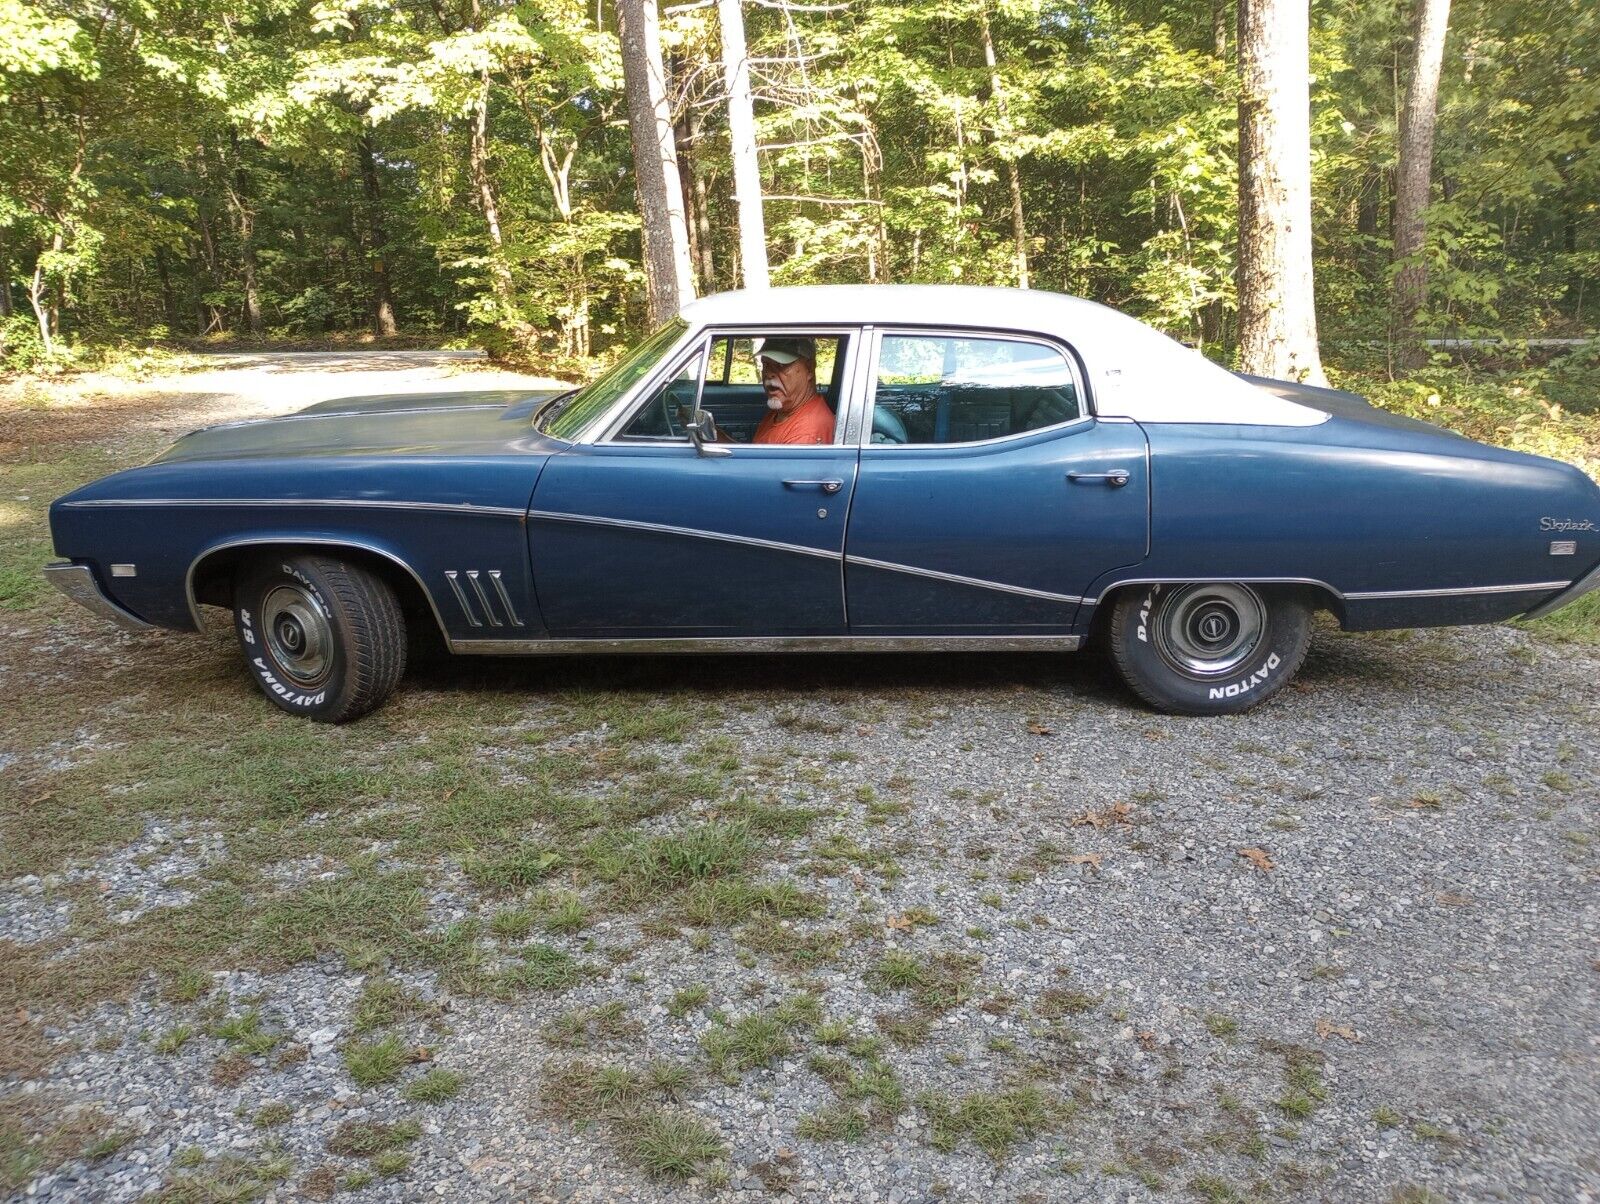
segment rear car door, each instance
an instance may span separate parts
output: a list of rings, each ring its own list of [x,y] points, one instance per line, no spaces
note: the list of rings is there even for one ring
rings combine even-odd
[[[1104,571],[1141,562],[1147,556],[1149,504],[1147,444],[1140,426],[1128,421],[1099,421],[1089,412],[1079,364],[1068,348],[1038,336],[999,332],[887,329],[877,335],[866,383],[870,416],[846,542],[846,593],[852,634],[1066,634],[1073,630],[1084,591]]]
[[[552,635],[589,638],[690,638],[842,635],[846,630],[842,574],[845,525],[856,479],[859,448],[843,440],[845,422],[836,423],[836,443],[810,446],[752,445],[746,441],[767,409],[759,381],[748,369],[730,368],[729,356],[749,356],[753,331],[711,333],[677,361],[610,432],[552,457],[536,487],[529,515],[529,545],[540,606]],[[819,356],[819,388],[836,403],[845,395],[859,331],[807,331],[827,353]],[[682,425],[697,403],[710,411],[729,440],[727,455],[700,455]]]

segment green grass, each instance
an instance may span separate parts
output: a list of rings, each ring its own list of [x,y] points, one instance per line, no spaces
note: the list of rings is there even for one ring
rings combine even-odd
[[[274,1101],[260,1107],[253,1116],[252,1123],[259,1128],[270,1128],[279,1126],[288,1122],[293,1117],[293,1108],[286,1103]]]
[[[583,968],[573,956],[565,951],[546,944],[533,944],[520,949],[521,959],[516,965],[503,970],[492,979],[491,992],[500,998],[508,999],[529,991],[549,993],[562,991],[576,984],[582,978]]]
[[[347,1121],[341,1124],[328,1139],[326,1144],[329,1152],[342,1157],[366,1158],[410,1144],[420,1136],[421,1127],[416,1121],[407,1119],[392,1124],[369,1121]]]
[[[867,1116],[858,1109],[835,1103],[826,1105],[802,1116],[796,1127],[796,1134],[802,1139],[819,1142],[843,1141],[856,1142],[863,1140],[867,1133],[869,1125]]]
[[[681,1019],[691,1011],[701,1008],[709,1000],[709,989],[703,983],[696,983],[675,992],[668,1005],[668,1013],[675,1018]]]
[[[352,1028],[357,1033],[364,1033],[415,1018],[432,1014],[437,1010],[425,1001],[409,992],[399,983],[392,979],[379,977],[368,979],[352,1013]]]
[[[735,1079],[745,1071],[770,1065],[773,1061],[792,1052],[795,1046],[784,1017],[772,1013],[755,1012],[714,1028],[701,1039],[702,1048],[712,1069],[726,1078]]]
[[[357,1085],[366,1088],[394,1081],[410,1060],[410,1050],[398,1036],[391,1035],[376,1041],[350,1041],[342,1048],[342,1055],[345,1068]]]
[[[654,1178],[683,1180],[693,1176],[707,1163],[727,1157],[727,1148],[716,1128],[697,1114],[678,1110],[654,1108],[629,1117],[617,1125],[618,1144],[622,1154]]]
[[[441,1068],[435,1068],[407,1084],[401,1093],[407,1101],[428,1104],[440,1104],[453,1098],[459,1093],[464,1077],[457,1072]]]
[[[1023,1084],[999,1091],[969,1093],[956,1098],[937,1093],[924,1093],[917,1101],[932,1126],[932,1145],[943,1151],[953,1151],[963,1139],[970,1140],[997,1162],[1007,1156],[1016,1145],[1054,1127],[1061,1118],[1062,1108],[1059,1101],[1036,1085]]]
[[[282,1034],[270,1033],[262,1029],[260,1013],[255,1009],[251,1009],[242,1014],[229,1016],[219,1021],[210,1028],[210,1035],[225,1041],[246,1055],[259,1056],[266,1054],[282,1042]]]

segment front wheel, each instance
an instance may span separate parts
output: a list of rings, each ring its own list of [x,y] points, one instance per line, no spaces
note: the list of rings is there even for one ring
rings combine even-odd
[[[281,709],[316,721],[338,723],[356,719],[382,704],[404,672],[407,648],[404,619],[394,593],[384,581],[362,568],[328,556],[284,555],[249,566],[236,583],[234,598],[235,627],[245,658],[261,690]]]
[[[1241,582],[1144,585],[1123,592],[1115,603],[1110,624],[1111,657],[1130,688],[1152,707],[1165,712],[1198,715],[1239,713],[1261,703],[1284,687],[1301,665],[1309,645],[1311,608],[1298,597],[1277,591],[1263,592]]]

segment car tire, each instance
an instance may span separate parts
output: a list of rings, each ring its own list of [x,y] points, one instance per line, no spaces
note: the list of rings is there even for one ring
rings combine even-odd
[[[388,697],[404,672],[407,656],[406,622],[393,591],[383,580],[367,570],[332,557],[316,555],[284,555],[250,565],[236,582],[234,596],[235,628],[248,665],[259,687],[281,710],[316,721],[342,724],[370,712]]]
[[[1304,599],[1288,591],[1262,589],[1240,582],[1146,584],[1121,592],[1114,605],[1109,626],[1109,651],[1122,677],[1140,698],[1162,712],[1193,715],[1233,714],[1248,710],[1276,694],[1297,673],[1309,646],[1312,609]]]

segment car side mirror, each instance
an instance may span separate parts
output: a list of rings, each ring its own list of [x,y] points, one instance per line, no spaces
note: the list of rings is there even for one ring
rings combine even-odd
[[[717,443],[717,430],[713,413],[703,409],[696,409],[688,426],[689,436],[701,456],[726,456],[731,454],[732,448]]]

